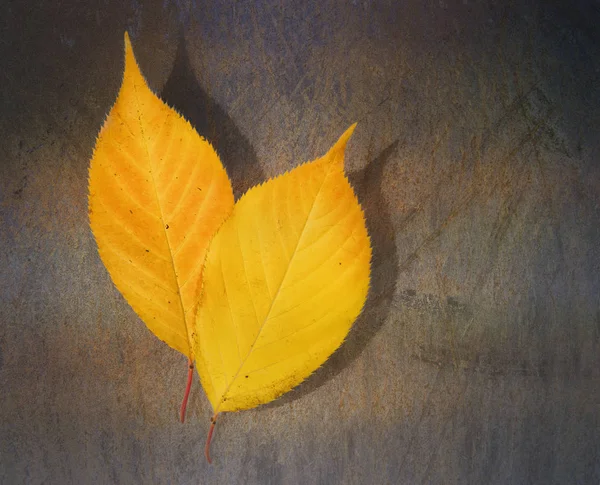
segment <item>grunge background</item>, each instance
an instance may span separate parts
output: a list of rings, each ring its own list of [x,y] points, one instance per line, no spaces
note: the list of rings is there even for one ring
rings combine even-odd
[[[0,484],[227,484],[600,483],[600,6],[599,2],[442,0],[302,2],[266,0],[254,2],[150,1],[4,1],[0,6]],[[177,421],[186,378],[186,358],[154,338],[111,284],[87,224],[87,167],[98,131],[117,94],[123,70],[123,31],[129,30],[137,58],[152,88],[187,117],[217,148],[232,179],[237,197],[254,184],[322,154],[353,121],[360,122],[347,150],[347,168],[365,209],[374,247],[371,294],[345,345],[312,377],[291,393],[265,407],[220,417],[212,447],[213,466],[202,457],[211,410],[196,377],[184,426]]]

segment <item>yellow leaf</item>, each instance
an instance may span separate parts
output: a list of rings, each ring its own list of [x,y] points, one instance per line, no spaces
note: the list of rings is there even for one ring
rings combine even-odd
[[[210,246],[204,271],[205,283],[197,316],[194,350],[201,381],[215,412],[244,410],[271,401],[297,385],[319,367],[343,341],[364,304],[369,286],[371,249],[363,212],[345,175],[343,166],[345,146],[354,129],[353,124],[325,156],[251,189],[237,202],[231,215],[219,230]]]
[[[125,33],[125,72],[119,95],[98,136],[89,171],[89,213],[90,225],[97,242],[99,253],[115,285],[151,331],[171,347],[192,358],[191,335],[202,281],[201,276],[209,241],[233,208],[233,195],[231,185],[217,154],[209,143],[198,135],[188,122],[159,99],[148,87],[135,60],[129,37]]]

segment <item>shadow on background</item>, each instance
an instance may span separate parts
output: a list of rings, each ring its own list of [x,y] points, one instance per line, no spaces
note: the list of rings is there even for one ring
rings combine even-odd
[[[389,314],[399,272],[399,267],[395,241],[395,231],[392,223],[390,209],[384,198],[382,186],[384,170],[397,151],[398,141],[396,140],[386,148],[362,170],[349,175],[350,182],[353,187],[364,210],[369,234],[373,250],[371,265],[371,283],[367,300],[361,314],[353,326],[347,338],[341,346],[324,364],[299,386],[265,407],[279,407],[314,391],[339,373],[358,357],[386,320]]]
[[[357,358],[385,321],[390,309],[398,273],[398,263],[395,244],[395,232],[391,222],[390,211],[383,197],[382,186],[384,169],[397,150],[398,142],[394,141],[361,171],[350,174],[349,179],[356,192],[365,212],[367,225],[373,248],[371,268],[371,285],[368,298],[364,308],[343,345],[319,369],[297,388],[267,406],[276,407],[301,397],[313,391],[335,376]],[[231,179],[236,200],[251,187],[265,180],[264,172],[258,162],[254,149],[224,110],[201,88],[194,74],[185,45],[185,38],[181,34],[173,69],[161,94],[163,100],[180,112],[216,149]]]
[[[234,122],[220,106],[202,89],[197,80],[190,62],[183,34],[180,35],[174,66],[161,94],[161,98],[185,117],[199,133],[209,141],[216,150],[223,164],[232,183],[234,195],[236,200],[251,187],[263,181],[265,177],[264,172],[259,164],[253,147],[237,127]]]

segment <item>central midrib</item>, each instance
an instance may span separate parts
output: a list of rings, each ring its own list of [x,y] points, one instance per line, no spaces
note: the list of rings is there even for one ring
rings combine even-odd
[[[303,226],[299,237],[295,247],[292,253],[287,267],[283,277],[272,300],[266,315],[252,344],[246,356],[241,362],[237,371],[223,393],[214,414],[218,414],[220,406],[224,403],[223,397],[224,398],[233,384],[237,379],[244,365],[250,356],[256,344],[260,337],[262,330],[269,319],[272,310],[287,277],[294,258],[302,240],[308,223],[325,182],[331,171],[331,167],[330,166],[325,175],[317,193],[315,196],[312,204]]]
[[[174,257],[166,227],[166,222],[164,216],[160,198],[158,194],[150,152],[148,144],[148,140],[145,134],[141,113],[139,108],[138,87],[134,80],[133,84],[135,95],[136,109],[144,146],[149,166],[154,193],[160,213],[160,219],[162,222],[162,229],[166,240],[169,253],[169,259],[171,263],[171,267],[176,283],[177,287],[176,291],[185,328],[185,335],[188,346],[188,353],[187,355],[190,359],[192,355],[190,340],[189,339],[190,332],[188,326],[182,297],[179,285],[179,281],[175,265]]]

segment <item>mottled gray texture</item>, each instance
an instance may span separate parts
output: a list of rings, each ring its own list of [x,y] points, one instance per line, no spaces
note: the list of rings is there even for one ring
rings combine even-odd
[[[455,1],[241,2],[219,7],[220,2],[169,1],[37,2],[29,1],[0,4],[0,484],[170,483],[174,484],[239,483],[391,484],[400,483],[596,483],[600,482],[600,20],[598,2],[501,2]],[[151,86],[195,124],[217,146],[233,179],[237,197],[250,185],[322,154],[353,121],[360,122],[347,151],[347,168],[366,211],[374,248],[372,288],[367,306],[344,346],[307,382],[275,403],[242,413],[224,415],[217,426],[211,467],[204,461],[203,446],[212,410],[195,379],[186,425],[176,419],[186,377],[186,360],[152,336],[112,285],[87,226],[87,168],[97,132],[116,95],[122,74],[123,30],[129,29],[138,60]]]

